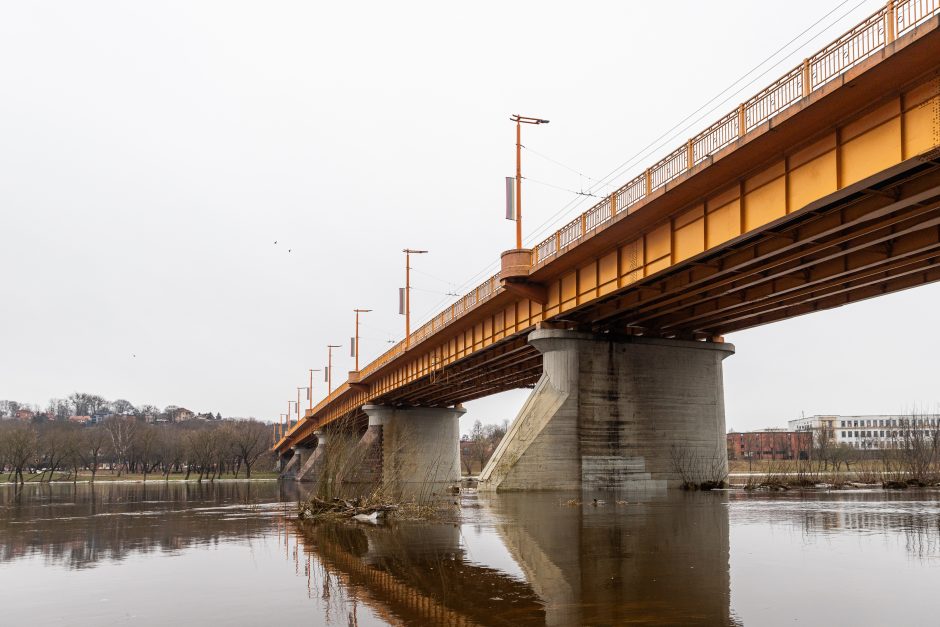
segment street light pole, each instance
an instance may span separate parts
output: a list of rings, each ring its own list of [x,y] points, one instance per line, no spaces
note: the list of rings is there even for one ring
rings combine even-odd
[[[289,432],[291,426],[290,422],[290,416],[291,412],[290,405],[294,402],[289,400],[288,403],[286,418],[287,422],[287,431]]]
[[[406,348],[410,346],[410,254],[425,254],[429,251],[423,250],[406,249],[408,248],[402,250],[406,255],[406,275],[405,298],[405,303],[404,312],[406,320],[405,329],[405,344]]]
[[[356,309],[354,309],[355,315],[355,333],[353,345],[353,349],[355,361],[355,371],[359,372],[359,314],[370,312],[373,310],[365,309]]]
[[[341,345],[328,345],[328,359],[327,372],[328,394],[328,398],[331,393],[332,387],[331,381],[332,377],[332,349],[341,347]]]
[[[309,376],[308,399],[308,409],[312,410],[312,390],[313,376],[313,372],[318,372],[322,369],[309,369]]]
[[[297,418],[297,425],[300,421],[300,391],[309,388],[303,387],[297,387],[297,400],[296,404]]]
[[[523,116],[514,113],[509,120],[516,122],[516,249],[522,249],[522,189],[521,182],[522,178],[521,169],[521,124],[523,123],[536,125],[549,123],[549,120]]]

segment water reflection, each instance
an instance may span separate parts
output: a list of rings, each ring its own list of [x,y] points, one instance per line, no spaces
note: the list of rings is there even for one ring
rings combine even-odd
[[[813,491],[778,495],[754,494],[730,492],[734,521],[743,524],[760,524],[796,526],[800,529],[806,542],[813,542],[821,538],[847,533],[881,538],[887,541],[901,541],[908,556],[920,560],[935,560],[940,557],[940,494],[932,490],[896,492],[880,491],[845,491],[833,492]]]
[[[550,625],[643,623],[731,625],[729,606],[728,513],[722,496],[694,494],[683,495],[680,507],[667,495],[627,495],[596,506],[568,504],[569,498],[554,493],[464,499],[463,524],[398,523],[383,527],[297,524],[304,551],[314,556],[350,584],[368,592],[371,605],[410,624]],[[518,566],[522,577],[513,576],[487,564],[506,552]],[[479,545],[472,538],[494,522],[502,546]]]
[[[715,493],[643,493],[608,495],[596,506],[590,496],[557,494],[462,495],[456,523],[399,521],[380,526],[297,522],[295,516],[296,486],[273,483],[155,483],[132,484],[0,486],[0,601],[5,621],[27,620],[75,625],[192,623],[263,624],[272,619],[331,625],[549,625],[678,624],[689,625],[792,624],[920,624],[931,615],[932,584],[940,567],[940,495],[934,492],[848,492],[791,494]],[[873,579],[878,579],[881,598],[863,592]],[[882,599],[905,594],[905,604],[894,607]],[[840,603],[832,603],[831,591],[838,588]]]
[[[0,490],[0,563],[40,554],[49,563],[59,563],[75,569],[92,567],[102,560],[121,561],[131,555],[158,552],[170,553],[194,546],[222,543],[229,539],[257,536],[269,528],[272,521],[264,514],[273,515],[278,511],[278,501],[291,509],[297,495],[283,493],[277,482],[232,482],[218,483],[160,482],[149,483],[49,484],[28,484],[20,488],[5,485]]]

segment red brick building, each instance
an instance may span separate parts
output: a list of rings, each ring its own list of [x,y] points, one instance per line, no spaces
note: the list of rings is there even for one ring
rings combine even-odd
[[[812,451],[813,437],[812,432],[800,431],[767,430],[744,433],[736,432],[727,433],[726,437],[728,456],[728,460],[759,460],[763,459],[776,460],[809,459]]]

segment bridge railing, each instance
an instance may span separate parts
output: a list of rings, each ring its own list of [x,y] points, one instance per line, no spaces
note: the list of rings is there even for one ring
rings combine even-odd
[[[940,0],[892,0],[879,10],[728,113],[706,129],[691,138],[632,180],[533,247],[533,262],[539,263],[559,254],[565,247],[579,240],[584,234],[631,207],[714,154],[730,145],[774,116],[884,48],[898,37],[940,12]],[[612,198],[614,210],[609,209]]]
[[[891,0],[882,8],[705,129],[547,238],[533,247],[533,262],[538,263],[557,255],[566,247],[582,238],[589,232],[630,208],[687,171],[733,143],[774,116],[863,61],[902,35],[940,12],[940,0]],[[501,291],[498,273],[472,290],[359,371],[362,379],[402,354],[413,344],[420,342]],[[344,383],[316,405],[312,413],[316,413],[350,388]]]

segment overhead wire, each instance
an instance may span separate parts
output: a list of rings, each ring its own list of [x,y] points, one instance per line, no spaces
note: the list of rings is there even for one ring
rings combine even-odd
[[[615,168],[600,180],[605,181],[619,175],[621,171],[637,162],[646,158],[705,117],[722,105],[784,62],[799,50],[803,48],[832,28],[850,14],[870,0],[862,0],[855,5],[822,30],[772,65],[707,110],[705,109],[782,52],[849,2],[851,0],[843,0],[808,27],[709,100]],[[554,213],[526,237],[529,242],[545,232],[547,226],[554,223],[561,216],[583,202],[584,198],[576,198]],[[689,122],[692,117],[703,112],[699,117]]]
[[[619,175],[625,169],[659,150],[667,143],[696,123],[761,78],[831,29],[848,16],[870,0],[861,0],[817,33],[799,45],[731,94],[727,93],[766,64],[771,61],[849,2],[851,0],[842,0],[817,20],[729,85],[638,151],[599,180],[584,176],[596,182],[586,190],[593,193],[599,185],[613,186],[610,180]],[[526,237],[526,242],[532,243],[562,216],[582,204],[590,195],[564,188],[559,189],[576,195],[542,223]],[[489,264],[471,277],[457,286],[456,292],[464,289],[484,275],[493,273],[498,268],[499,262]],[[537,152],[530,147],[528,151],[583,176],[581,172]],[[439,301],[419,318],[423,319],[429,315],[436,315],[437,311],[447,300],[446,298]],[[558,187],[526,177],[523,179],[553,187]],[[724,99],[716,103],[724,94],[728,94]],[[703,114],[692,120],[699,113]]]

